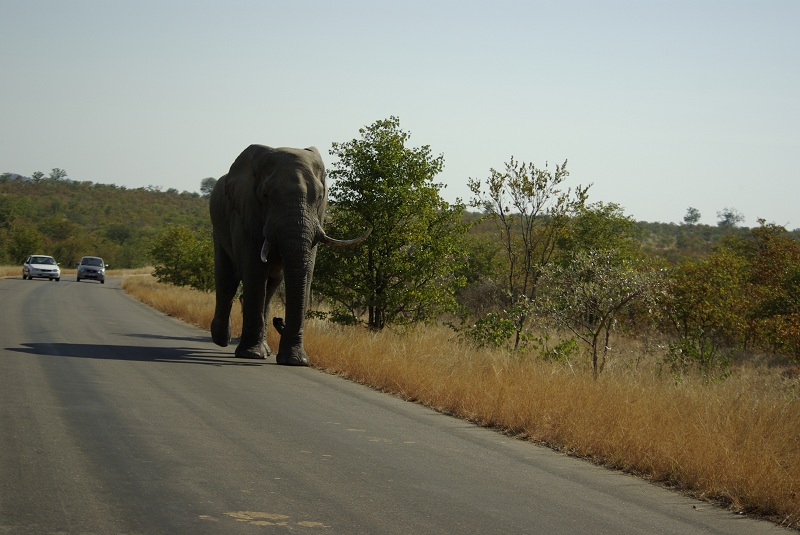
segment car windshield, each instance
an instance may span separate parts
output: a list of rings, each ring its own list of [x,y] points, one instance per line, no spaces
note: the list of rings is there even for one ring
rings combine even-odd
[[[49,257],[33,257],[31,261],[32,264],[55,264],[55,262],[53,258]]]
[[[82,262],[82,264],[90,266],[102,266],[103,263],[101,258],[84,258]]]

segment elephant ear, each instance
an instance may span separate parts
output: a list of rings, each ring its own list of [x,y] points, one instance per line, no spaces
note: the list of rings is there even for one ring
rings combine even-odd
[[[260,235],[261,227],[259,221],[262,216],[261,203],[263,196],[263,186],[265,173],[269,175],[270,156],[276,152],[274,148],[256,144],[248,146],[236,159],[229,170],[225,188],[226,196],[235,212],[241,216],[243,221],[253,225],[254,232]]]
[[[325,184],[325,167],[321,155],[316,147],[312,146],[307,148],[304,150],[312,154],[310,158],[305,161],[309,166],[315,178],[321,182],[324,188]]]
[[[321,201],[317,207],[319,221],[323,222],[327,208],[327,196],[328,192],[326,180],[326,174],[324,164],[321,155],[316,147],[312,146],[307,148],[304,150],[311,152],[313,156],[310,163],[313,174],[321,187],[322,197]]]

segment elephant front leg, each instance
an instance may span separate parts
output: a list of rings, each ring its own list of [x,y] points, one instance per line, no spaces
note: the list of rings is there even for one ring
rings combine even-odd
[[[243,320],[242,335],[235,354],[239,358],[266,359],[272,352],[266,340],[266,324],[272,299],[280,285],[282,278],[282,273],[279,267],[272,266],[264,271],[269,275],[254,277],[246,281],[243,290],[243,300],[242,304]]]
[[[282,332],[278,355],[276,359],[277,364],[293,366],[309,366],[309,359],[304,349],[302,338],[302,334],[286,334],[287,329],[285,326]]]
[[[267,306],[264,297],[263,284],[260,295],[244,292],[242,303],[243,322],[241,338],[235,352],[235,356],[239,358],[258,359],[266,359],[271,353],[266,341],[264,315]]]
[[[211,324],[211,333],[213,343],[221,347],[227,347],[231,339],[230,313],[231,305],[230,301],[226,304],[220,304],[218,297],[213,320]]]

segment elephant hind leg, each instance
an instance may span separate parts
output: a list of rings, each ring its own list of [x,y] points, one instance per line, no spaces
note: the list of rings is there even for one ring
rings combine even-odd
[[[267,343],[266,320],[269,313],[270,303],[281,281],[281,277],[271,277],[261,278],[262,272],[253,267],[250,271],[251,276],[243,281],[244,285],[243,294],[243,318],[242,335],[234,355],[239,358],[258,359],[265,359],[273,353]],[[260,261],[256,267],[263,269]],[[263,274],[269,271],[268,267]]]
[[[227,324],[219,320],[215,317],[212,321],[211,328],[212,339],[213,343],[221,347],[227,347],[231,339],[230,319],[228,319]]]
[[[215,245],[215,269],[216,301],[214,317],[211,324],[212,341],[217,345],[223,347],[227,347],[231,339],[230,313],[232,305],[240,280],[233,262],[226,254]]]

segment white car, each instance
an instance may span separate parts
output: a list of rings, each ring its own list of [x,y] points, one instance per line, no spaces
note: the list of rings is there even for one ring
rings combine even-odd
[[[48,278],[59,282],[61,274],[58,264],[53,257],[41,255],[30,255],[23,264],[22,271],[23,279],[44,278]]]

